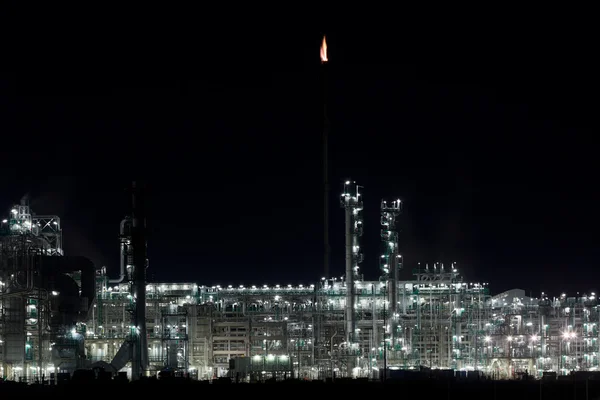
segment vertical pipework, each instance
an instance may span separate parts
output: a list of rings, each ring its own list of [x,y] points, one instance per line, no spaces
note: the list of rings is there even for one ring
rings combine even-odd
[[[397,289],[398,285],[398,271],[396,266],[397,262],[398,251],[396,247],[392,253],[392,255],[390,258],[391,276],[390,277],[390,288],[389,293],[390,297],[389,302],[390,300],[390,313],[393,317],[397,313],[397,309],[398,295]]]
[[[541,312],[540,319],[540,327],[541,349],[542,357],[546,358],[546,352],[547,354],[546,347],[546,333],[545,328],[546,320],[545,315]]]
[[[327,60],[327,47],[325,37],[323,37],[323,40],[320,53],[321,53],[321,72],[323,115],[323,196],[324,194],[323,203],[324,233],[324,277],[329,278],[330,249],[329,236],[329,188],[328,165],[328,147],[329,125],[329,121],[327,109],[328,98],[327,97]]]
[[[377,312],[377,299],[375,285],[371,285],[372,303],[372,328],[373,332],[372,334],[373,342],[373,346],[371,347],[375,347],[379,345],[378,337]]]
[[[134,276],[133,286],[134,294],[136,300],[135,307],[135,324],[138,336],[134,343],[134,350],[132,366],[132,379],[138,379],[147,368],[148,363],[147,346],[146,319],[146,268],[147,264],[146,243],[146,223],[144,197],[142,192],[143,188],[139,183],[133,182],[132,189],[132,233]]]

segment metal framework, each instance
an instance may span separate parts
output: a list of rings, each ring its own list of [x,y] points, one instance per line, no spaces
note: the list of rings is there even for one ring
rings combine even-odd
[[[398,282],[398,313],[397,340],[384,347],[384,329],[388,325],[389,295],[384,281],[355,281],[355,350],[349,355],[345,335],[347,287],[343,280],[323,280],[317,285],[293,286],[206,287],[191,283],[167,284],[148,284],[147,289],[147,321],[150,373],[169,367],[203,380],[228,375],[230,359],[251,358],[247,379],[282,378],[291,374],[306,379],[321,379],[334,376],[377,377],[385,359],[389,368],[451,368],[460,371],[481,371],[494,378],[515,378],[525,371],[538,377],[545,371],[555,371],[564,376],[573,370],[597,370],[600,341],[598,326],[600,313],[595,295],[528,298],[522,290],[516,289],[491,297],[486,284],[463,282],[455,266],[447,267],[437,264],[414,270],[414,280]],[[90,362],[113,360],[132,330],[131,313],[133,306],[128,283],[107,286],[103,271],[98,271],[96,302],[85,329],[75,332],[85,337],[85,355]],[[38,358],[36,324],[25,330],[32,335],[16,335],[6,323],[11,321],[11,305],[4,302],[2,340],[10,344],[19,339],[23,349],[34,349],[29,353],[23,353],[24,364],[30,371],[29,375],[15,366],[4,374],[9,380],[37,376]],[[315,344],[317,333],[313,324],[318,313],[322,315],[326,354],[319,358]],[[32,299],[22,303],[26,324],[38,315],[39,305]],[[43,372],[47,375],[57,368],[49,352],[43,352]],[[130,373],[132,367],[123,363],[122,368]]]
[[[126,345],[144,332],[137,309],[144,303],[148,358],[142,373],[152,374],[165,369],[203,379],[234,375],[241,380],[280,379],[291,376],[307,379],[321,379],[347,376],[379,378],[381,368],[412,369],[423,366],[468,372],[479,371],[498,379],[518,378],[525,371],[538,378],[550,370],[564,376],[571,371],[596,371],[600,366],[600,310],[595,292],[571,298],[565,294],[552,298],[544,294],[537,298],[528,297],[518,288],[491,297],[486,283],[463,282],[456,264],[435,263],[414,269],[412,280],[400,281],[397,276],[401,265],[395,221],[401,210],[401,202],[381,203],[382,238],[385,248],[380,257],[382,276],[379,281],[364,281],[357,268],[362,260],[358,241],[362,233],[362,193],[354,181],[344,186],[341,202],[346,215],[346,274],[342,279],[325,277],[316,283],[307,285],[202,286],[195,283],[153,283],[135,288],[135,247],[131,238],[133,219],[125,219],[121,227],[120,243],[122,260],[120,279],[108,279],[105,267],[96,272],[96,295],[91,310],[73,327],[55,323],[54,294],[38,289],[42,255],[62,256],[60,219],[53,217],[39,217],[31,213],[26,203],[15,206],[0,226],[0,371],[5,379],[34,380],[61,371],[70,371],[102,361],[135,377],[133,359]],[[81,286],[79,272],[68,273]]]
[[[7,218],[2,219],[0,226],[0,375],[7,379],[39,379],[45,372],[53,372],[52,354],[47,350],[50,346],[50,334],[46,328],[50,323],[51,293],[39,288],[36,283],[40,278],[41,256],[62,256],[62,232],[59,218],[55,216],[37,216],[31,212],[27,198],[10,209]]]
[[[46,250],[46,255],[56,256],[60,256],[64,255],[62,245],[62,231],[60,223],[60,217],[52,215],[43,216],[34,214],[32,217],[33,226],[37,227],[37,235],[43,237],[48,246]]]

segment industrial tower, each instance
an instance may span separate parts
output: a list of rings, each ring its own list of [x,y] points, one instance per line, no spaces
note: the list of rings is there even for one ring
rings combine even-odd
[[[363,256],[360,249],[359,238],[363,232],[363,220],[362,216],[363,204],[361,191],[362,187],[357,185],[356,182],[348,180],[343,184],[343,192],[341,196],[341,206],[345,211],[345,267],[346,295],[346,339],[349,345],[355,344],[355,333],[354,302],[356,294],[354,288],[355,282],[359,277],[359,265],[363,260]]]
[[[398,285],[399,271],[402,266],[402,257],[398,252],[398,234],[395,227],[396,218],[400,213],[402,208],[402,204],[400,200],[396,200],[389,203],[382,199],[381,206],[381,238],[383,242],[383,252],[380,259],[380,263],[382,275],[382,280],[387,283],[387,287],[389,306],[387,329],[391,335],[390,339],[392,347],[395,348],[397,340],[398,314]]]
[[[330,254],[331,250],[329,240],[329,189],[328,156],[328,140],[330,123],[327,110],[328,96],[327,85],[327,64],[328,60],[327,53],[327,46],[325,36],[323,36],[322,45],[320,50],[321,66],[322,96],[323,110],[323,131],[322,135],[323,145],[323,192],[324,196],[323,200],[324,234],[324,277],[329,278],[330,270],[329,272]]]
[[[132,230],[133,258],[133,275],[132,290],[135,301],[134,318],[136,338],[133,343],[132,372],[132,379],[137,379],[147,370],[148,364],[147,332],[146,321],[146,280],[147,256],[145,206],[143,193],[144,187],[137,182],[133,182],[132,187]]]

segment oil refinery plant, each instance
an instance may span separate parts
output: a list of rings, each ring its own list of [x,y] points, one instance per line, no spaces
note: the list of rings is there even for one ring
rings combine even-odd
[[[291,377],[313,380],[334,377],[364,377],[378,379],[382,370],[430,368],[482,373],[494,379],[511,379],[525,372],[538,378],[551,370],[562,376],[572,371],[596,371],[599,364],[600,340],[598,303],[594,293],[575,297],[526,297],[524,290],[516,289],[492,296],[486,283],[464,282],[455,264],[434,263],[416,268],[410,281],[400,281],[397,274],[403,265],[395,224],[403,204],[398,200],[381,202],[380,280],[364,282],[360,272],[363,217],[362,188],[352,181],[345,181],[339,203],[345,215],[345,272],[342,278],[325,277],[306,285],[206,286],[195,283],[170,283],[146,282],[147,261],[142,196],[133,196],[132,214],[121,222],[119,243],[121,260],[119,277],[109,278],[103,266],[95,266],[89,259],[64,255],[60,217],[34,214],[25,199],[8,211],[0,230],[0,375],[8,380],[33,381],[81,369],[101,367],[114,373],[126,371],[131,380],[165,370],[199,379],[233,376],[246,381]]]

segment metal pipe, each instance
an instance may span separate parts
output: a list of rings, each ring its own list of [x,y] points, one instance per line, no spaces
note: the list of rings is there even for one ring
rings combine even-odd
[[[372,294],[372,298],[371,296],[372,302],[372,321],[373,337],[374,343],[378,344],[377,323],[377,306],[376,302],[377,298],[376,292],[375,285],[371,284]]]
[[[41,310],[43,302],[41,301],[42,293],[44,289],[38,288],[38,295],[40,299],[38,306],[38,318],[37,322],[38,328],[38,369],[39,367],[38,374],[38,379],[43,385],[42,375],[43,377],[43,353],[42,348],[44,348],[43,344],[42,325],[42,321],[43,315]],[[46,307],[44,305],[44,313]]]
[[[132,221],[128,218],[124,218],[120,224],[120,234],[121,238],[120,249],[120,271],[119,278],[113,279],[108,280],[109,283],[120,283],[124,280],[126,275],[127,255],[127,247],[125,243],[125,234],[126,236],[125,226]]]
[[[337,332],[336,332],[331,336],[330,341],[330,365],[331,373],[332,373],[331,377],[334,378],[333,358],[333,340],[336,335],[337,337]]]
[[[384,329],[383,336],[383,363],[384,368],[382,380],[385,382],[386,381],[387,373],[387,352],[386,331],[386,325],[385,327],[386,321],[386,302],[385,297],[384,295],[383,312]]]
[[[396,343],[396,331],[397,327],[395,314],[397,313],[397,301],[398,297],[397,292],[398,275],[397,260],[397,247],[395,247],[391,254],[389,261],[390,270],[392,271],[390,282],[389,298],[390,304],[389,320],[388,323],[390,327],[390,337],[392,348],[393,350]]]
[[[546,349],[545,320],[545,315],[541,313],[540,318],[540,322],[541,334],[540,336],[542,357],[546,358]]]

